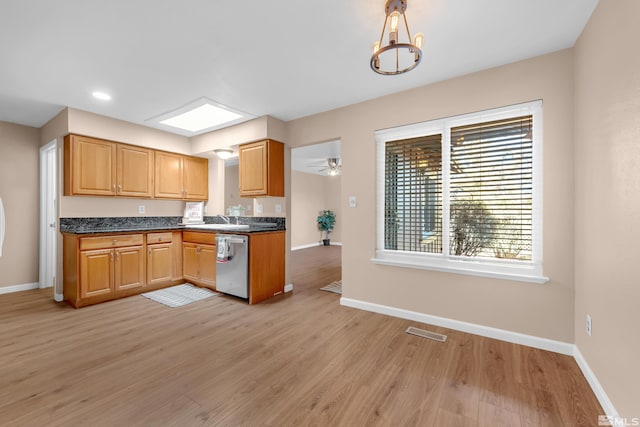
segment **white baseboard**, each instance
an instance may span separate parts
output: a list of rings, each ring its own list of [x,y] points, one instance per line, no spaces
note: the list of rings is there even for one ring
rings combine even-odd
[[[524,334],[496,328],[451,319],[372,303],[368,302],[341,297],[340,301],[341,305],[355,308],[428,324],[434,325],[478,335],[514,343],[567,355],[574,355],[574,345],[569,343]]]
[[[293,290],[293,285],[294,284],[290,283],[286,285],[285,284],[284,291],[285,293],[290,292]]]
[[[4,287],[0,287],[0,294],[3,294],[23,291],[28,290],[38,289],[41,285],[38,283],[28,283],[30,284],[25,284],[15,285]]]
[[[607,416],[619,417],[618,413],[615,409],[611,401],[602,386],[584,358],[578,347],[574,345],[574,351],[573,356],[586,379]]]
[[[322,242],[319,242],[315,243],[295,246],[290,249],[293,251],[319,246],[322,246],[323,244]],[[334,246],[342,246],[342,242],[330,242],[330,245]]]
[[[318,246],[322,243],[317,242],[316,243],[310,244],[301,245],[293,247],[290,249],[293,251],[309,248]]]

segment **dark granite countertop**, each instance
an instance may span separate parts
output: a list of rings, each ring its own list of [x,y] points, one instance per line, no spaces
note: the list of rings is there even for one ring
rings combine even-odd
[[[249,228],[233,230],[223,230],[191,228],[180,224],[183,217],[104,217],[102,218],[61,218],[59,230],[63,233],[72,234],[96,234],[142,232],[185,230],[215,233],[238,234],[247,234],[278,231],[285,231],[285,218],[253,217],[232,217],[232,223],[247,224]],[[205,224],[224,224],[222,218],[216,217],[205,217]]]

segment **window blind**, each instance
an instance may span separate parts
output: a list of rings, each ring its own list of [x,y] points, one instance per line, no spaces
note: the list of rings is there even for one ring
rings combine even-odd
[[[385,249],[420,252],[442,253],[442,134],[436,134],[416,138],[386,142],[385,147]]]
[[[456,127],[451,128],[451,164],[457,166],[450,171],[450,202],[449,251],[451,255],[531,260],[532,240],[532,115]]]

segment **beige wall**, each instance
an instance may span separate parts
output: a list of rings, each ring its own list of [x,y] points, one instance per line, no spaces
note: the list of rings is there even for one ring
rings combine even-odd
[[[576,258],[575,340],[578,347],[620,414],[629,417],[640,417],[640,365],[638,358],[640,353],[639,316],[640,291],[638,269],[638,244],[640,237],[640,56],[638,52],[640,4],[637,0],[601,0],[575,47],[575,179],[576,185],[575,202]],[[585,320],[587,313],[592,316],[593,333],[590,338],[585,331]]]
[[[39,158],[40,138],[39,129],[0,121],[0,195],[5,209],[6,231],[0,262],[0,287],[29,284],[38,282],[39,239]]]
[[[291,242],[292,247],[305,246],[321,243],[322,236],[317,227],[316,217],[322,209],[332,209],[336,214],[336,225],[330,236],[331,242],[336,243],[341,242],[341,230],[342,220],[340,210],[340,176],[330,177],[296,171],[291,171],[291,178]]]
[[[231,165],[226,167],[225,168],[225,216],[227,213],[229,207],[233,206],[242,205],[245,209],[245,216],[252,216],[253,203],[253,199],[243,198],[239,197],[239,169],[238,165]]]
[[[348,298],[499,328],[566,342],[573,342],[574,297],[573,242],[573,60],[570,49],[342,108],[289,122],[289,143],[293,147],[334,139],[341,139],[343,171],[342,180],[342,237],[343,295]],[[544,245],[544,274],[552,279],[543,285],[371,264],[376,244],[376,184],[374,130],[519,103],[542,98],[544,105]],[[349,194],[358,197],[358,208],[346,208]]]
[[[87,112],[69,108],[67,112],[68,122],[68,127],[58,138],[67,133],[73,133],[107,139],[115,141],[186,154],[191,154],[191,146],[188,138],[127,122]],[[60,185],[61,193],[59,208],[59,217],[148,216],[182,216],[184,211],[184,202],[146,199],[136,199],[101,197],[62,196],[62,185]],[[61,129],[59,125],[52,126],[60,120],[56,118],[51,125],[58,133]],[[145,214],[138,214],[138,208],[141,204],[145,206]],[[60,184],[62,184],[62,162],[60,174]],[[58,152],[62,156],[62,143]]]

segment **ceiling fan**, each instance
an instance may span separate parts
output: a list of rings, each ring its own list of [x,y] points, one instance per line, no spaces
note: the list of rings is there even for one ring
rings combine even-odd
[[[311,166],[316,168],[320,168],[319,171],[322,172],[326,171],[328,176],[336,176],[341,174],[341,164],[339,158],[326,158],[326,166]]]

